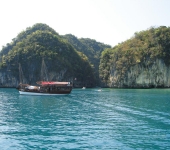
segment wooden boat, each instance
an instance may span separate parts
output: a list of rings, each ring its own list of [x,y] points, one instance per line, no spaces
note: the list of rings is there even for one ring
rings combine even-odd
[[[39,81],[36,83],[40,86],[34,86],[26,84],[19,84],[19,85],[18,89],[20,94],[25,95],[66,95],[71,93],[72,89],[72,84],[69,82],[65,82],[49,81]]]
[[[20,63],[19,66],[19,71],[20,83],[18,87],[16,88],[18,89],[20,94],[25,95],[63,95],[70,94],[72,90],[72,86],[74,86],[69,82],[64,82],[52,81],[48,81],[47,75],[47,71],[44,60],[42,62],[42,68],[41,72],[42,74],[44,73],[46,77],[46,81],[41,81],[35,82],[39,85],[35,86],[26,84],[22,84],[24,83],[24,78],[22,69]]]

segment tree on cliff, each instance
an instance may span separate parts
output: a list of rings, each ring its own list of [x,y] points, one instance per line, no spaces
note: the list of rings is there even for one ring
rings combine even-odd
[[[90,63],[93,68],[95,76],[95,80],[97,80],[99,84],[99,71],[100,56],[102,51],[107,48],[111,48],[111,46],[109,45],[104,44],[88,38],[81,38],[79,39],[73,35],[69,34],[67,34],[62,37],[64,38],[70,43],[72,44],[75,49],[81,52],[87,56]]]
[[[170,64],[170,27],[161,26],[157,28],[152,27],[146,31],[136,32],[133,37],[126,41],[121,43],[114,47],[109,49],[104,50],[102,53],[100,63],[100,77],[105,84],[109,86],[111,75],[112,74],[117,74],[116,78],[112,79],[117,87],[120,85],[123,86],[122,83],[126,80],[128,71],[132,66],[139,65],[146,67],[152,66],[155,62],[156,59],[160,59],[164,61],[167,66],[169,66]]]
[[[78,51],[60,35],[47,25],[39,23],[33,26],[28,28],[20,33],[16,38],[14,38],[12,42],[7,44],[1,51],[0,54],[1,58],[0,59],[0,72],[6,73],[6,76],[10,75],[6,71],[10,65],[10,73],[14,78],[18,79],[18,64],[21,64],[26,78],[28,79],[29,83],[35,83],[40,77],[40,70],[42,58],[45,60],[49,73],[51,80],[70,80],[76,77],[80,84],[85,83],[89,86],[94,86],[95,83],[93,71],[88,59],[83,53]]]

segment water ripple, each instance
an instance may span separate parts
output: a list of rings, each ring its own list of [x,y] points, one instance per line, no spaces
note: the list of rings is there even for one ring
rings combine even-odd
[[[0,89],[1,100],[0,101],[0,149],[23,149],[92,149],[124,149],[128,150],[135,149],[147,149],[151,150],[162,149],[170,149],[170,97],[170,91],[166,90],[138,90],[104,89],[100,92],[99,92],[94,89],[88,89],[84,90],[80,89],[74,89],[70,95],[66,96],[51,97],[33,96],[26,96],[18,95],[15,89]]]

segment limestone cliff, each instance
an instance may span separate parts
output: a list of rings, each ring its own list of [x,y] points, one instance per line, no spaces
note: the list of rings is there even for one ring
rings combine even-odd
[[[19,77],[19,73],[17,74],[15,74],[9,71],[1,71],[0,74],[0,87],[17,87],[20,81]],[[59,72],[49,72],[48,75],[48,81],[54,81],[52,80],[59,81],[63,81],[61,80],[65,79],[69,81],[72,81],[73,79],[73,77],[67,78],[66,77],[67,70],[65,69],[64,69]],[[23,72],[23,76],[22,83],[35,85],[37,81],[42,80],[41,74],[40,73],[38,74],[33,73],[33,70],[30,70],[30,74],[24,74]]]
[[[12,75],[8,74],[10,73],[4,72],[0,72],[0,87],[16,87],[18,84],[18,79]]]
[[[111,87],[134,88],[164,88],[170,86],[170,56],[170,27],[161,26],[157,28],[151,28],[145,31],[140,31],[142,32],[137,33],[131,38],[121,43],[110,49],[107,49],[102,52],[100,63],[100,77],[104,87]]]
[[[119,87],[126,88],[124,87],[133,88],[150,88],[157,87],[157,88],[161,87],[166,88],[166,87],[170,87],[170,66],[167,66],[164,61],[160,59],[156,59],[153,64],[148,65],[148,61],[138,64],[135,65],[129,68],[124,76],[123,80],[121,80],[120,75],[115,69],[114,67],[111,68],[109,82],[108,86],[111,87]]]
[[[85,86],[88,87],[92,87],[96,84],[94,72],[93,67],[90,63],[86,55],[81,52],[77,50],[66,40],[51,28],[45,24],[38,23],[30,27],[18,34],[16,38],[13,39],[11,43],[9,43],[5,46],[4,46],[0,52],[0,87],[16,87],[20,81],[19,76],[19,68],[18,70],[19,63],[22,67],[23,75],[25,79],[23,83],[31,84],[35,85],[37,81],[44,80],[42,77],[42,70],[41,72],[42,64],[43,59],[45,61],[48,75],[48,81],[63,81],[74,82],[74,87],[81,87]]]

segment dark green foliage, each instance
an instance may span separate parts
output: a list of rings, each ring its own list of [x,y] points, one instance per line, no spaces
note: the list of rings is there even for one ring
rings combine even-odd
[[[46,24],[38,23],[36,24],[32,27],[28,27],[25,31],[23,31],[20,33],[19,33],[17,37],[12,39],[12,41],[9,45],[9,43],[4,47],[2,48],[1,53],[2,54],[6,55],[9,51],[10,49],[11,51],[12,47],[16,45],[16,43],[21,41],[26,38],[26,37],[34,32],[38,31],[42,31],[51,32],[53,34],[58,35],[58,33],[57,33],[51,28],[47,25]]]
[[[155,61],[157,59],[163,59],[167,66],[168,65],[170,64],[170,29],[169,27],[161,26],[162,27],[155,28],[151,28],[145,31],[140,31],[142,32],[135,33],[134,37],[110,49],[106,49],[106,50],[102,52],[100,64],[100,76],[104,83],[110,82],[109,81],[109,77],[111,73],[110,71],[112,70],[116,70],[119,75],[120,80],[118,81],[124,80],[126,74],[128,69],[132,66],[133,66],[137,64],[145,65],[145,67],[152,65]]]
[[[104,44],[88,38],[82,38],[78,39],[78,38],[70,34],[65,35],[63,37],[69,41],[67,42],[70,42],[74,47],[76,49],[81,52],[87,56],[93,69],[93,71],[95,75],[96,79],[95,79],[98,83],[99,81],[99,65],[101,52],[106,48],[111,48],[111,46]]]
[[[8,44],[4,47],[0,53],[1,57],[0,65],[1,69],[0,72],[5,71],[8,66],[10,66],[12,74],[18,79],[18,64],[20,63],[23,69],[25,77],[30,83],[34,83],[38,80],[40,80],[41,66],[42,59],[44,59],[49,73],[56,72],[60,73],[65,71],[64,76],[61,80],[69,80],[75,78],[82,83],[88,83],[88,86],[94,86],[94,75],[91,67],[87,57],[82,53],[77,51],[64,39],[60,36],[52,29],[48,26],[44,24],[37,24],[32,27],[25,30],[27,31],[22,31],[13,41],[12,43]],[[54,77],[51,79],[55,79],[58,77]]]

